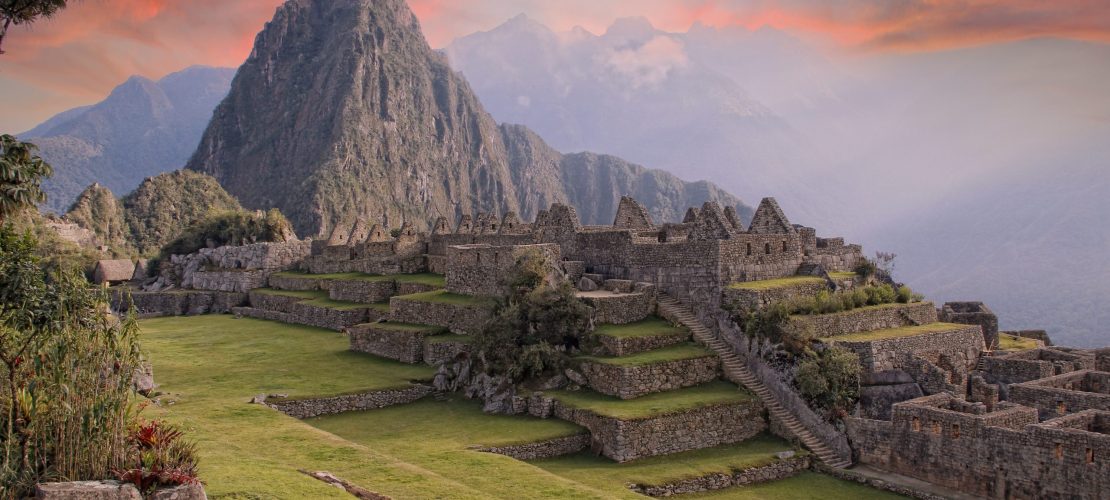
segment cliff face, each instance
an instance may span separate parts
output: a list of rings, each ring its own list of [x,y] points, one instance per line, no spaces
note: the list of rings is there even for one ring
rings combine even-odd
[[[717,189],[698,188],[661,172],[650,172],[612,157],[589,161],[561,155],[524,127],[498,126],[478,101],[465,80],[450,69],[444,57],[432,50],[422,36],[418,22],[402,0],[292,0],[280,7],[275,17],[258,36],[252,54],[235,77],[230,94],[218,108],[188,168],[213,175],[248,208],[281,208],[302,235],[326,234],[338,223],[347,223],[357,216],[376,217],[385,212],[395,225],[405,218],[423,227],[429,218],[485,211],[515,211],[529,219],[552,202],[574,202],[586,223],[610,222],[623,188],[660,185],[666,190],[643,201],[663,219],[677,219],[685,203],[698,204],[709,199],[736,206],[739,201]],[[614,182],[611,190],[592,185],[602,178]]]

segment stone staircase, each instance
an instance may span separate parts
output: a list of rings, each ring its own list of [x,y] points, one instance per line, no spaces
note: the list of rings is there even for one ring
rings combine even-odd
[[[792,433],[826,465],[835,468],[845,468],[852,465],[850,461],[844,460],[805,427],[796,417],[780,404],[771,391],[745,366],[744,362],[729,346],[719,339],[699,321],[693,312],[674,298],[660,294],[657,304],[665,316],[674,318],[691,331],[694,338],[716,352],[720,358],[726,378],[735,383],[742,384],[758,396],[773,418],[777,420]]]

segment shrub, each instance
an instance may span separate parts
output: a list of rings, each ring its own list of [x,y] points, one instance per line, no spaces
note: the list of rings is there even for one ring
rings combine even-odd
[[[0,228],[0,483],[3,487],[0,496],[22,498],[33,494],[34,483],[54,479],[83,480],[104,479],[124,463],[127,451],[126,440],[128,425],[132,417],[132,377],[140,362],[136,325],[131,317],[120,321],[108,312],[106,293],[91,286],[80,273],[70,269],[44,269],[36,255],[39,244],[28,234],[20,237],[9,227]]]
[[[164,259],[174,254],[181,255],[190,254],[208,246],[241,245],[263,242],[280,242],[295,238],[291,224],[276,208],[264,213],[260,212],[228,211],[212,212],[202,219],[188,226],[178,237],[161,249],[160,258]]]
[[[487,373],[505,376],[511,380],[518,381],[564,368],[568,362],[568,352],[579,346],[588,345],[592,340],[591,312],[589,307],[576,297],[574,289],[567,282],[554,282],[548,272],[552,265],[540,251],[531,251],[519,257],[505,281],[511,291],[508,296],[499,301],[494,317],[475,337],[474,345]]]
[[[812,404],[835,414],[847,411],[858,398],[859,390],[860,365],[858,356],[849,350],[834,346],[825,349],[816,355],[802,360],[799,364],[795,376],[795,383],[800,393]]]
[[[115,472],[120,481],[133,484],[144,494],[149,494],[159,487],[197,483],[197,458],[194,444],[183,439],[183,433],[177,426],[159,421],[144,422],[139,420],[132,428],[129,437],[129,455],[125,467]]]
[[[875,276],[878,270],[878,266],[872,261],[864,257],[854,270],[854,272],[862,277],[865,281]]]

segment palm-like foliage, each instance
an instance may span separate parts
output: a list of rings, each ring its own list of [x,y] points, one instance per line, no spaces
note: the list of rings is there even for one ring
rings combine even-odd
[[[10,26],[30,24],[39,19],[51,17],[67,5],[67,0],[0,0],[0,54],[5,53],[2,49],[2,42]]]
[[[53,168],[36,154],[37,146],[28,142],[21,142],[13,136],[5,134],[0,137],[0,224],[9,216],[25,208],[45,201],[46,195],[41,186],[43,179],[53,175]]]

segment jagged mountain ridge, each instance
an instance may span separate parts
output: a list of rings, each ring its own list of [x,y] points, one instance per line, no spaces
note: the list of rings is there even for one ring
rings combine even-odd
[[[181,167],[195,148],[216,104],[227,93],[234,69],[194,66],[155,81],[139,76],[132,77],[114,89],[106,99],[94,105],[75,108],[58,114],[31,130],[18,135],[38,145],[42,155],[55,169],[55,175],[43,185],[48,195],[47,208],[60,212],[66,210],[87,186],[97,182],[117,193],[126,193],[136,188],[144,178]]]
[[[560,154],[523,126],[498,125],[478,100],[467,82],[449,67],[445,57],[429,48],[412,13],[402,0],[292,0],[284,4],[258,36],[252,54],[237,73],[228,97],[221,103],[187,168],[213,175],[248,208],[281,208],[301,235],[322,234],[359,216],[376,218],[385,212],[394,224],[404,219],[424,226],[430,217],[442,215],[453,218],[464,213],[515,211],[527,220],[554,202],[572,203],[585,223],[611,222],[619,196],[630,191],[652,195],[643,201],[659,220],[679,220],[685,207],[713,200],[751,212],[738,199],[707,183],[686,183],[666,173],[647,170],[614,157]]]

